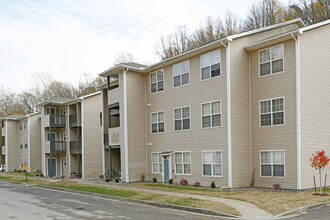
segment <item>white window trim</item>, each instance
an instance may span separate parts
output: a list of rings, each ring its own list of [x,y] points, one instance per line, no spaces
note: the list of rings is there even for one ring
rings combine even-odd
[[[175,151],[174,154],[174,162],[175,174],[178,176],[191,176],[192,174],[192,160],[191,151]],[[183,173],[184,171],[184,164],[186,163],[183,163],[183,153],[190,153],[190,174],[186,174],[182,173],[181,175],[181,173],[177,173],[176,166],[177,162],[176,164],[176,153],[182,153],[182,163],[179,164],[183,165],[182,170]]]
[[[260,178],[279,178],[281,179],[286,178],[286,159],[285,150],[283,149],[279,150],[260,150],[259,153],[259,158],[260,172],[259,174]],[[273,152],[283,152],[284,154],[284,163],[282,164],[274,164],[273,161]],[[277,176],[273,176],[273,165],[284,165],[284,175],[283,177]],[[264,163],[262,164],[261,161],[261,153],[263,152],[271,152],[271,163],[269,164]],[[262,176],[262,165],[266,165],[271,165],[271,176]]]
[[[209,178],[222,178],[223,176],[223,163],[222,150],[203,150],[202,152],[201,150],[202,156],[202,177]],[[204,166],[203,159],[203,153],[205,153],[206,152],[220,152],[221,156],[221,175],[213,175],[213,169],[211,170],[212,174],[211,176],[207,175],[204,175],[203,172],[203,164]],[[212,168],[213,163],[212,162],[211,167],[212,169],[213,167]]]
[[[190,85],[191,80],[190,77],[190,63],[189,59],[187,60],[185,60],[183,61],[172,65],[172,88],[174,89]],[[189,82],[186,84],[182,85],[182,81],[181,80],[181,85],[179,86],[174,86],[174,74],[173,76],[174,72],[173,74],[174,71],[173,70],[174,66],[185,62],[188,62],[188,76]],[[182,74],[183,73],[180,73],[180,77]]]
[[[191,113],[191,109],[190,105],[186,106],[185,106],[173,108],[173,131],[175,132],[179,132],[190,131],[192,126]],[[189,129],[183,129],[183,123],[182,112],[182,108],[186,108],[187,106],[189,109],[189,121],[190,125]],[[181,119],[180,119],[182,123],[182,129],[180,130],[175,130],[175,110],[177,109],[181,109]]]
[[[204,54],[200,55],[200,81],[205,81],[210,80],[212,79],[221,77],[222,73],[221,66],[221,49],[216,49],[218,50],[214,50]],[[202,68],[205,68],[203,67],[202,66],[202,56],[205,55],[209,54],[213,52],[216,52],[214,51],[219,51],[219,55],[220,55],[219,59],[220,69],[220,75],[218,76],[211,77],[211,71],[210,74],[210,78],[204,79],[202,79]],[[213,64],[212,63],[209,67],[211,68],[212,65],[215,65]]]
[[[161,93],[165,91],[165,73],[164,69],[161,69],[157,70],[153,72],[152,71],[149,75],[149,81],[150,91],[150,95],[155,95],[153,94]],[[157,78],[157,74],[156,75],[156,80],[157,90],[156,92],[152,92],[151,89],[151,83],[152,85],[151,80],[151,76],[153,73],[157,73],[159,71],[161,71],[163,74],[163,89],[162,91],[158,91],[158,87],[157,82],[158,84]]]
[[[200,116],[201,124],[201,129],[209,129],[217,128],[221,128],[223,124],[222,115],[223,117],[222,110],[222,101],[220,100],[215,100],[213,101],[212,101],[201,103],[200,108],[201,112],[200,113],[201,118]],[[203,107],[202,109],[203,104],[211,104],[211,107],[213,102],[217,102],[220,101],[220,122],[221,122],[220,126],[214,126],[206,127],[204,128],[203,125]],[[212,114],[209,115],[212,116]],[[212,120],[211,121],[212,123]]]
[[[162,134],[165,133],[165,110],[159,110],[161,111],[151,112],[150,115],[150,134]],[[158,131],[153,133],[152,130],[152,123],[153,125],[152,120],[152,114],[157,113],[157,128],[158,128],[159,121],[158,120],[158,113],[159,113],[163,112],[164,114],[164,130],[163,132],[159,132],[158,129],[156,130]]]
[[[159,172],[160,169],[159,168],[160,163],[162,166],[163,167],[163,160],[162,160],[158,162],[158,172],[154,172],[153,169],[153,164],[154,162],[152,161],[153,157],[152,159],[153,154],[158,154],[158,159],[160,155],[161,157],[161,152],[151,152],[151,172],[154,174],[161,174],[163,173],[163,168],[161,172],[160,170]]]
[[[283,95],[282,97],[278,97],[269,99],[259,100],[259,109],[258,113],[259,117],[259,127],[261,128],[272,127],[283,126],[285,125],[285,114],[286,116],[285,111],[285,98]],[[271,111],[272,109],[272,100],[279,99],[280,99],[283,98],[283,121],[284,123],[282,124],[273,125],[273,111],[269,112],[271,113],[271,125],[263,126],[261,126],[261,102],[265,101],[269,101],[270,99],[271,103]]]
[[[280,44],[277,44],[271,47],[265,48],[262,49],[258,51],[258,66],[259,78],[262,78],[274,75],[280,74],[284,72],[285,72],[285,52],[284,43]],[[260,55],[261,51],[267,50],[269,50],[267,49],[272,50],[270,49],[276,46],[279,46],[277,45],[282,45],[283,51],[283,71],[278,72],[274,73],[272,73],[272,66],[271,62],[277,60],[270,60],[270,72],[271,70],[270,74],[265,75],[261,76],[260,73],[261,75],[260,69],[260,65],[264,63],[262,63],[260,61]],[[276,59],[279,60],[281,59]],[[263,62],[265,63],[267,62]]]
[[[51,140],[47,140],[48,136],[50,132],[48,131],[47,130],[45,137],[45,141],[49,141]],[[51,134],[55,134],[55,142],[56,140],[56,132],[51,132]]]
[[[54,110],[56,116],[56,108],[54,107],[47,106],[45,110],[45,115],[50,115],[51,109],[55,109],[55,112]],[[47,114],[47,109],[49,109],[49,114]]]

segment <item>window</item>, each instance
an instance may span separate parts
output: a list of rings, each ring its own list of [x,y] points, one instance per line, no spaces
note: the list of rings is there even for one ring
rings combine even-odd
[[[262,76],[274,74],[283,71],[284,50],[284,48],[283,44],[280,44],[273,47],[269,48],[259,51],[260,72],[260,76]]]
[[[201,154],[203,154],[203,176],[222,176],[222,156],[221,151],[205,151]]]
[[[175,170],[176,174],[188,175],[191,174],[191,153],[189,152],[175,152]]]
[[[56,113],[56,109],[53,107],[46,107],[46,113],[45,111],[46,114],[44,115],[55,115]]]
[[[109,106],[109,128],[121,127],[120,126],[120,110],[119,103],[116,103]]]
[[[25,139],[24,146],[25,149],[28,149],[28,141],[29,140]]]
[[[151,113],[152,130],[152,133],[157,133],[164,132],[164,111],[160,111],[162,112],[157,112]]]
[[[151,93],[154,93],[159,92],[164,90],[164,72],[160,70],[155,72],[150,75],[150,80],[151,86],[150,84]]]
[[[23,130],[23,121],[20,121],[19,124],[19,129],[20,131]]]
[[[174,87],[177,87],[182,86],[188,84],[189,84],[189,60],[173,65],[173,82]]]
[[[279,151],[272,150],[270,151],[261,151],[260,156],[261,172],[261,176],[264,177],[284,177],[285,159],[285,153],[283,150]]]
[[[23,148],[24,144],[23,146],[23,141],[21,140],[19,140],[19,145],[20,149],[24,149]]]
[[[174,123],[175,131],[180,130],[186,130],[190,129],[190,108],[188,107],[181,107],[183,108],[178,108],[174,109]]]
[[[23,123],[23,129],[26,130],[27,128],[27,120],[24,120]]]
[[[161,157],[160,153],[152,153],[152,173],[162,173],[162,155]]]
[[[201,79],[203,80],[218,76],[220,76],[220,50],[217,50],[200,56],[201,74]]]
[[[215,102],[211,102],[202,104],[202,128],[216,127],[220,127],[221,125],[221,102],[219,101],[213,101]]]
[[[275,98],[277,99],[272,99],[260,101],[260,126],[266,126],[279,125],[284,124],[284,98]]]

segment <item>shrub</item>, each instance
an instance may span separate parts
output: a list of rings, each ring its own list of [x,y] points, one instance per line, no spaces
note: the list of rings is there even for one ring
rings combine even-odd
[[[154,184],[155,183],[157,182],[157,178],[154,177],[153,180]]]
[[[119,183],[119,177],[115,177],[114,179],[116,183]]]
[[[214,181],[212,181],[210,185],[212,189],[216,188],[216,185]]]
[[[169,180],[169,184],[173,184],[174,180],[172,178],[170,179]]]
[[[41,177],[45,176],[41,173],[40,176]]]
[[[39,177],[39,173],[36,173],[36,176]]]
[[[145,174],[142,174],[140,177],[141,182],[145,182]]]
[[[273,183],[273,188],[277,190],[281,188],[281,185],[278,183],[274,184]]]
[[[181,185],[184,186],[188,186],[189,184],[187,179],[181,179],[180,182]]]
[[[196,182],[192,185],[195,187],[200,187],[201,185],[201,183],[200,182]]]
[[[110,178],[108,177],[106,177],[105,180],[105,182],[110,182]]]
[[[15,172],[19,171],[15,168],[14,171]]]

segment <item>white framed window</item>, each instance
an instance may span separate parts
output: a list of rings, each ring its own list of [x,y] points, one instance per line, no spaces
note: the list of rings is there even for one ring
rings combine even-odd
[[[173,85],[174,89],[176,87],[182,86],[188,84],[189,84],[189,60],[187,60],[180,63],[173,65]]]
[[[273,74],[281,72],[284,70],[284,46],[285,45],[281,44],[265,49],[259,51],[259,74],[260,76],[264,76]]]
[[[151,132],[154,133],[160,133],[164,132],[164,119],[165,115],[164,111],[159,111],[161,112],[155,112],[151,113]]]
[[[221,126],[221,101],[212,101],[214,102],[203,103],[202,106],[202,128],[219,127]]]
[[[220,63],[221,58],[220,55],[220,50],[216,50],[200,56],[201,79],[202,80],[203,80],[215,77],[220,76],[221,72],[220,67],[221,66]]]
[[[164,72],[163,70],[159,70],[155,72],[150,74],[150,90],[151,94],[154,93],[156,93],[164,90]]]
[[[263,177],[285,177],[285,151],[283,150],[263,150],[261,151],[260,152],[260,176]]]
[[[23,140],[19,140],[19,148],[22,149],[24,148]]]
[[[160,153],[156,152],[154,153],[152,153],[152,173],[162,173],[162,157]]]
[[[203,176],[221,177],[222,175],[222,152],[220,151],[202,151],[202,155],[203,171]]]
[[[191,152],[175,152],[175,173],[181,175],[190,175],[191,173]]]
[[[25,139],[24,146],[25,149],[28,149],[28,139]]]
[[[174,129],[175,131],[182,130],[189,130],[190,128],[190,107],[188,106],[186,107],[182,107],[174,109]]]
[[[262,127],[267,126],[280,125],[284,124],[284,98],[273,98],[275,99],[262,100],[259,102],[260,114],[260,126]]]

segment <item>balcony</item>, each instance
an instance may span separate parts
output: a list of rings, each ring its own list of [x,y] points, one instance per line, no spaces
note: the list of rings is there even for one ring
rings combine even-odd
[[[73,115],[69,115],[69,125],[71,128],[74,127],[81,127],[81,122],[79,118],[78,120],[78,115],[76,114],[71,114]]]
[[[66,124],[66,116],[60,115],[46,115],[45,118],[43,125],[45,127],[49,127],[51,126],[53,128],[65,128]]]
[[[6,151],[6,147],[4,146],[2,146],[2,155],[5,155]]]
[[[66,142],[64,141],[46,141],[45,144],[45,153],[66,153]]]
[[[81,154],[82,152],[82,142],[80,141],[70,141],[70,153],[73,154]]]
[[[107,149],[109,148],[109,135],[106,133],[103,134],[104,140],[104,148]]]
[[[2,146],[5,146],[5,136],[2,136]]]

